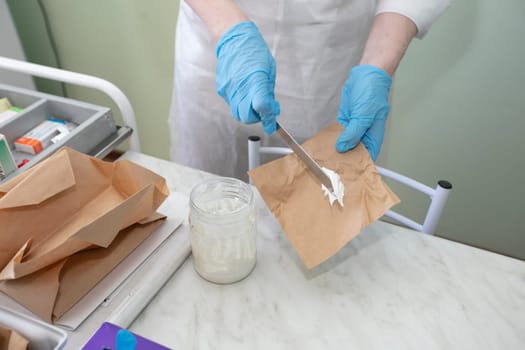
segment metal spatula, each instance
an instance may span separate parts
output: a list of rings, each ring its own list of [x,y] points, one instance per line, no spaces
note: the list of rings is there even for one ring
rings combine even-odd
[[[303,162],[307,167],[322,184],[331,192],[333,192],[333,188],[330,179],[317,163],[304,149],[278,122],[277,124],[277,131],[289,146],[294,152]]]

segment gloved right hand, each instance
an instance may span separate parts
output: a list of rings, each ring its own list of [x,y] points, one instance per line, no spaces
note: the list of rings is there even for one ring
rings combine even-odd
[[[235,25],[222,35],[217,44],[216,53],[218,61],[216,69],[216,78],[217,92],[230,106],[232,114],[235,119],[246,124],[256,123],[262,121],[264,131],[269,135],[276,131],[276,117],[280,112],[280,107],[274,96],[275,78],[275,62],[261,34],[253,22],[241,22]]]

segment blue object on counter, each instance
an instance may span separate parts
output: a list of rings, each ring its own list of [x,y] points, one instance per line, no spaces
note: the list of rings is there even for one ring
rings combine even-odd
[[[101,326],[85,345],[83,346],[82,350],[100,350],[104,349],[109,350],[169,350],[171,349],[166,347],[120,327],[116,325],[106,322],[104,322]]]
[[[116,350],[135,350],[137,342],[136,339],[132,333],[125,329],[121,329],[117,332],[116,341]]]

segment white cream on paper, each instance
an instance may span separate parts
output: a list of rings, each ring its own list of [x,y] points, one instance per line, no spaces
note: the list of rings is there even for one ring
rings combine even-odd
[[[344,185],[341,180],[339,175],[335,172],[327,168],[323,167],[322,166],[322,170],[327,174],[330,179],[332,185],[333,191],[332,193],[325,185],[321,187],[326,197],[327,195],[331,206],[336,200],[342,208],[344,205],[343,201],[344,193]]]

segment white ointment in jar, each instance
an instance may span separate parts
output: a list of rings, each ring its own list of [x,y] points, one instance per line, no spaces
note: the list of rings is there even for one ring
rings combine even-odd
[[[242,181],[232,178],[217,178],[202,182],[193,188],[190,197],[190,207],[189,220],[191,231],[191,242],[194,268],[200,276],[209,281],[222,284],[237,282],[247,276],[253,269],[256,263],[256,231],[254,197],[251,187]]]

